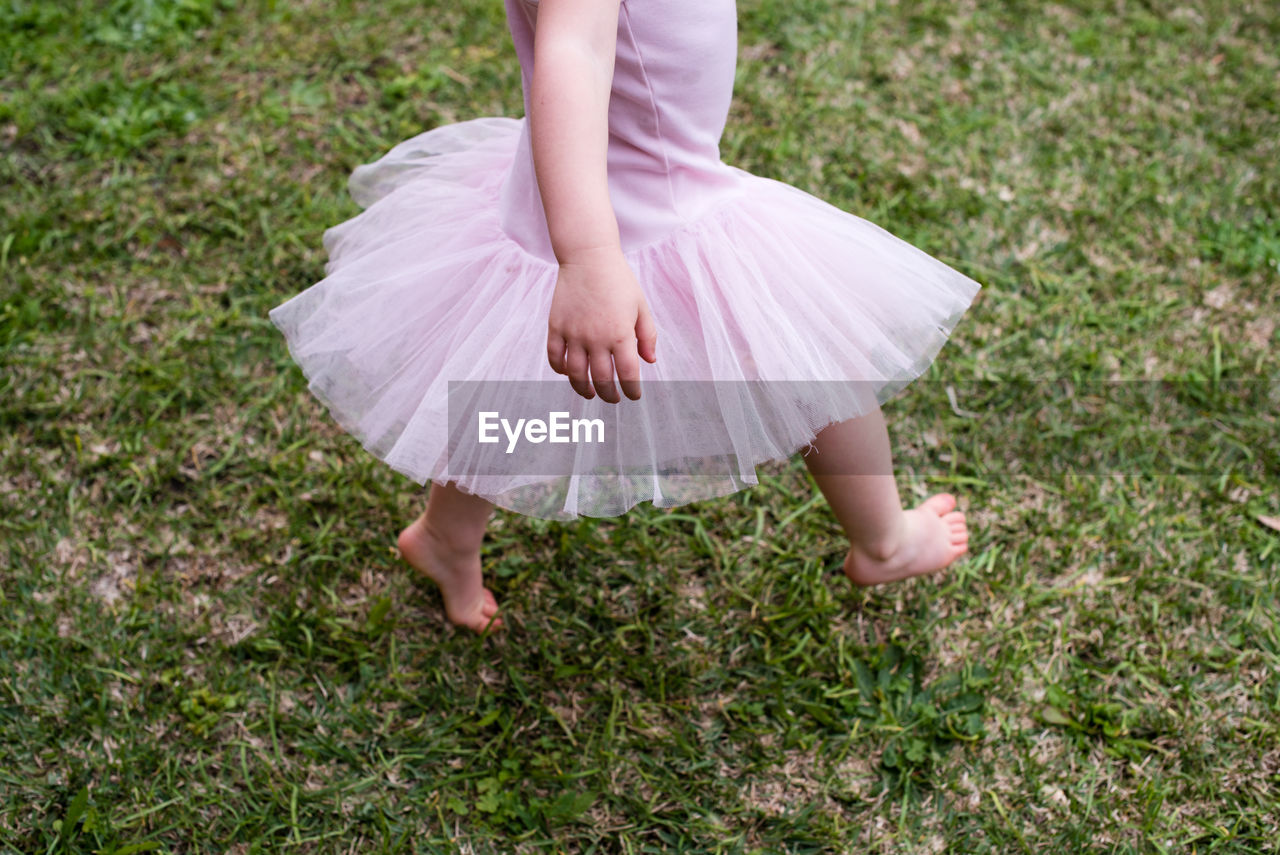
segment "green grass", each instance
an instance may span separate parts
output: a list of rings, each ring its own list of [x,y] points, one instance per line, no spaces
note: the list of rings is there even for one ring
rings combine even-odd
[[[1277,620],[1277,470],[1280,117],[1275,4],[1235,3],[741,3],[738,96],[722,148],[726,161],[794,184],[883,225],[987,286],[928,376],[887,406],[903,497],[956,490],[972,526],[971,556],[943,577],[861,592],[839,577],[839,529],[795,462],[768,467],[758,489],[672,512],[641,508],[621,519],[558,524],[500,515],[484,556],[510,630],[486,640],[445,626],[438,594],[409,576],[390,547],[421,504],[421,491],[364,454],[312,401],[266,311],[323,276],[322,230],[357,213],[344,191],[348,171],[423,128],[482,115],[519,115],[519,77],[499,3],[229,3],[224,0],[0,1],[0,820],[0,852],[1116,852],[1266,852],[1280,839],[1280,636]]]

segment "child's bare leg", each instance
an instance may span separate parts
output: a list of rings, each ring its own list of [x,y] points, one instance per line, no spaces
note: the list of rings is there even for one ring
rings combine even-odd
[[[803,459],[850,540],[851,547],[844,563],[844,573],[858,585],[871,585],[929,573],[943,569],[967,550],[968,535],[963,514],[955,510],[956,499],[945,493],[931,496],[914,509],[903,511],[894,478],[887,430],[879,409],[865,416],[829,426],[818,435]]]
[[[399,535],[398,545],[408,563],[434,581],[441,589],[448,618],[454,624],[467,627],[478,632],[503,626],[494,596],[483,584],[479,550],[493,505],[486,500],[460,491],[452,484],[432,483],[425,512]]]

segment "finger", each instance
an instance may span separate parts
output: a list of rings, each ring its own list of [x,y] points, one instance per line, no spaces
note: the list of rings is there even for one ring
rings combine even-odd
[[[605,349],[595,349],[590,354],[590,365],[593,385],[602,399],[610,403],[617,403],[621,400],[614,382],[613,364],[610,352]]]
[[[640,387],[640,366],[639,359],[634,341],[627,341],[614,350],[612,355],[617,377],[623,393],[628,399],[639,400],[641,396]]]
[[[572,389],[585,398],[592,399],[594,395],[588,377],[588,356],[586,351],[581,345],[569,344],[567,351],[566,367]]]
[[[556,333],[548,331],[547,354],[549,364],[555,373],[563,375],[567,373],[566,362],[565,358],[567,346],[563,337]]]
[[[637,340],[637,349],[641,358],[650,363],[656,363],[656,350],[657,328],[647,304],[642,302],[635,329]]]

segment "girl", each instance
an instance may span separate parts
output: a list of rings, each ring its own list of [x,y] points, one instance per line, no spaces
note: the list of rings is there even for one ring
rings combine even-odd
[[[449,621],[479,631],[503,626],[495,599],[483,584],[479,549],[493,504],[544,517],[616,516],[642,500],[669,506],[754,485],[756,464],[805,449],[805,462],[850,541],[843,571],[856,584],[869,585],[942,570],[967,549],[967,530],[953,496],[941,493],[904,512],[897,492],[880,405],[929,366],[980,285],[879,228],[798,190],[721,163],[718,146],[730,105],[736,58],[735,0],[505,0],[509,25],[521,66],[526,119],[476,119],[423,133],[352,173],[350,190],[365,211],[326,232],[327,278],[270,312],[319,398],[370,451],[421,483],[432,480],[426,511],[398,537],[404,559],[440,585]],[[616,429],[599,442],[555,449],[542,420],[499,421],[500,409],[533,412],[546,402],[553,434],[556,414]],[[507,456],[523,439],[533,455],[514,467]]]

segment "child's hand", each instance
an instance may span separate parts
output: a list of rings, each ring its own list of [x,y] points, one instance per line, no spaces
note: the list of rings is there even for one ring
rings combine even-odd
[[[619,247],[581,250],[561,261],[550,311],[547,349],[550,365],[557,373],[567,375],[574,390],[589,400],[594,397],[592,386],[606,402],[616,403],[621,400],[613,382],[615,370],[623,392],[631,400],[640,399],[639,356],[652,364],[656,361],[656,329],[642,290]]]

